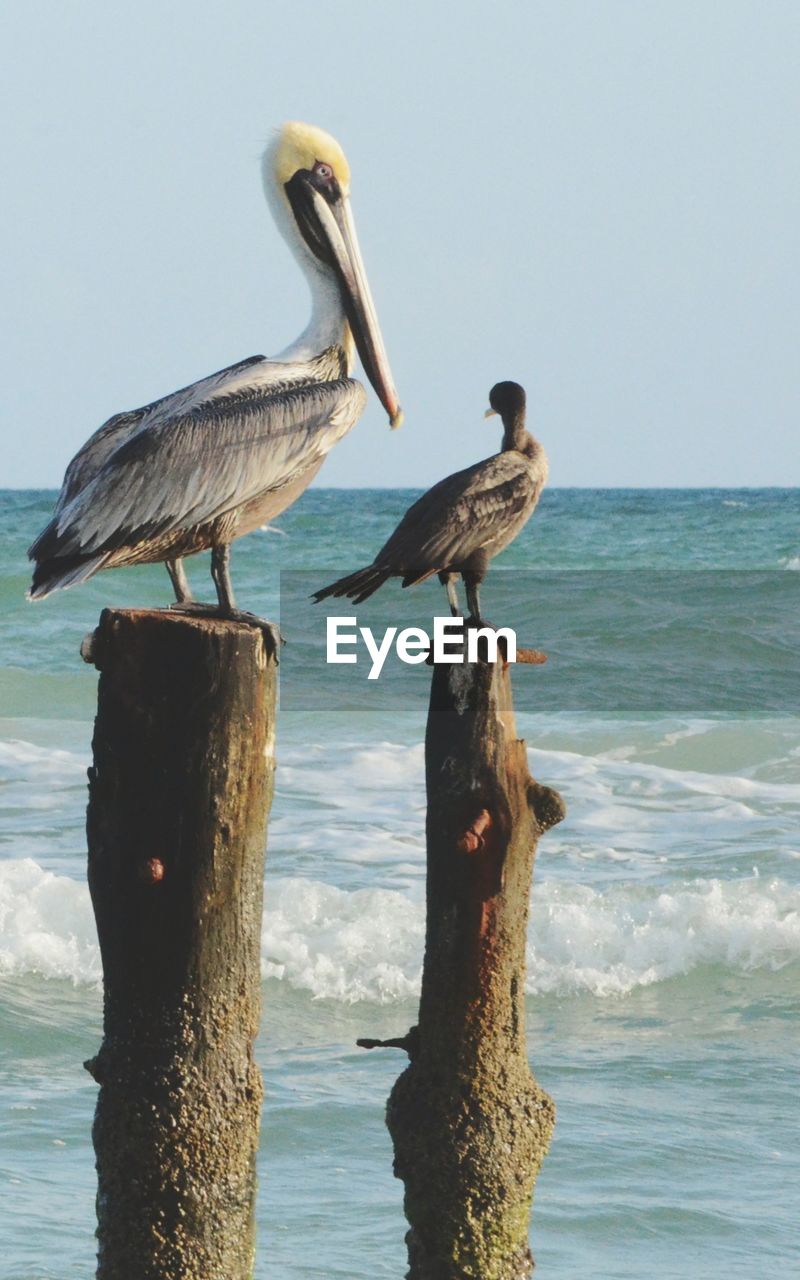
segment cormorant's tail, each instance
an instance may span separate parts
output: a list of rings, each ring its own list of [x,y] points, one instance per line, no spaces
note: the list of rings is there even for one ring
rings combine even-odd
[[[349,597],[357,604],[370,596],[383,585],[392,575],[392,569],[373,564],[340,579],[314,593],[312,597],[317,603],[328,597]]]
[[[107,551],[92,555],[75,555],[43,560],[35,566],[32,583],[27,595],[31,601],[43,599],[55,590],[69,587],[84,582],[103,566],[108,557]]]

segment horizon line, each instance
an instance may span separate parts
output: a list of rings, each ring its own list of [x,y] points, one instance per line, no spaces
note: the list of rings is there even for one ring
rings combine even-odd
[[[800,488],[800,479],[797,483],[781,484],[774,483],[758,484],[696,484],[674,485],[642,484],[597,485],[581,484],[547,485],[542,496],[547,493],[571,491],[602,492],[648,491],[655,492],[747,491],[755,492],[769,490],[790,491]],[[410,492],[427,489],[423,484],[382,485],[356,484],[352,485],[312,485],[305,492]],[[62,486],[57,484],[33,485],[0,485],[0,492],[14,493],[31,492],[59,492]]]

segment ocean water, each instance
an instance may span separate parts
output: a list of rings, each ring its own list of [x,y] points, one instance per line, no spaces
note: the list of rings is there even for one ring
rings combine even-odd
[[[800,1274],[797,1020],[800,1003],[800,490],[616,491],[547,491],[532,522],[492,570],[483,595],[487,614],[551,655],[547,666],[514,671],[515,701],[534,776],[563,792],[569,817],[539,843],[528,946],[527,1033],[533,1070],[558,1103],[556,1135],[537,1182],[531,1237],[540,1280],[767,1278]],[[277,788],[270,823],[262,956],[264,1015],[257,1050],[266,1085],[258,1206],[260,1280],[400,1278],[406,1272],[401,1184],[394,1179],[382,1108],[404,1055],[356,1048],[357,1037],[399,1035],[415,1020],[424,927],[424,721],[429,670],[394,665],[372,686],[363,666],[325,670],[319,655],[320,613],[307,603],[308,590],[369,560],[413,495],[399,491],[315,491],[267,530],[235,544],[232,571],[241,604],[282,619],[288,642],[282,659]],[[0,494],[0,1073],[1,1273],[10,1280],[57,1280],[93,1274],[95,1184],[90,1132],[96,1088],[80,1064],[97,1050],[101,1026],[100,964],[85,876],[84,811],[96,674],[78,659],[78,645],[106,604],[163,604],[170,595],[160,566],[110,573],[35,606],[27,604],[25,548],[50,513],[51,492]],[[436,586],[407,594],[388,586],[370,616],[422,622],[444,609]],[[207,557],[189,564],[201,594],[207,591]]]

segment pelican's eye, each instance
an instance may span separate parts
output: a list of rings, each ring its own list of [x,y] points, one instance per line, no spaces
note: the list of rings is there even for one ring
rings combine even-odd
[[[310,180],[315,189],[320,193],[329,205],[334,206],[341,198],[342,194],[340,186],[332,166],[326,162],[317,160],[310,171]]]

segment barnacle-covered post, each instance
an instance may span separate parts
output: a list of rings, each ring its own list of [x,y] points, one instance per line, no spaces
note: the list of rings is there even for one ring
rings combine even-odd
[[[386,1116],[395,1149],[395,1174],[404,1181],[410,1280],[515,1280],[529,1275],[533,1264],[527,1241],[534,1182],[554,1125],[554,1104],[533,1078],[526,1055],[524,1029],[525,948],[534,852],[539,836],[565,816],[559,793],[534,781],[529,774],[524,743],[516,736],[508,666],[481,661],[434,668],[426,739],[427,821],[427,928],[419,1023],[405,1041],[411,1063],[395,1083]]]
[[[263,1089],[252,1051],[260,1014],[260,943],[266,822],[272,792],[276,680],[275,658],[261,629],[237,622],[179,616],[159,611],[105,610],[95,633],[84,644],[84,656],[100,669],[88,811],[89,879],[104,968],[104,1036],[98,1055],[85,1065],[100,1086],[93,1133],[98,1173],[98,1277],[102,1280],[252,1280],[254,1256],[255,1164]]]

